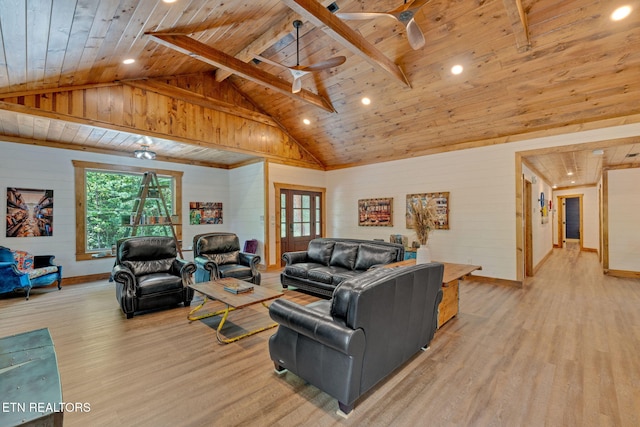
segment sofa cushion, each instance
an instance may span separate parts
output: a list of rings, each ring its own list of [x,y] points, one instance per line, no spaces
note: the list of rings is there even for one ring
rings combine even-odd
[[[307,256],[308,260],[312,262],[321,264],[326,266],[329,265],[335,242],[331,241],[316,240],[312,240],[308,245]]]
[[[346,270],[335,274],[333,277],[332,284],[336,286],[343,282],[345,280],[347,280],[360,274],[361,274],[361,271],[350,270]]]
[[[234,264],[239,264],[239,251],[234,251],[226,253],[208,253],[203,255],[210,260],[219,265]]]
[[[143,261],[123,261],[122,265],[128,268],[136,276],[138,276],[153,273],[166,273],[171,269],[174,259],[166,259]]]
[[[363,243],[360,246],[355,264],[355,270],[368,270],[372,265],[385,264],[395,262],[396,258],[396,252],[394,248],[387,248]]]
[[[337,242],[334,247],[331,257],[329,265],[334,266],[343,267],[349,270],[353,270],[358,252],[359,244],[353,243]]]
[[[334,266],[329,266],[325,267],[312,268],[308,272],[308,279],[317,282],[329,284],[333,284],[333,276],[350,270],[346,270],[344,267]]]
[[[183,287],[181,277],[172,275],[165,273],[153,273],[138,277],[138,281],[139,297],[158,293],[174,291]]]
[[[284,273],[287,275],[293,277],[307,279],[309,270],[320,267],[323,267],[323,265],[316,263],[298,263],[294,264],[285,266]]]
[[[48,267],[43,267],[31,270],[28,272],[29,276],[30,279],[34,279],[48,274],[55,273],[59,270],[57,266],[46,266]]]
[[[32,270],[34,265],[34,256],[28,252],[19,250],[12,250],[13,256],[16,262],[16,268],[22,272],[28,272]]]
[[[239,279],[250,278],[252,277],[252,272],[250,267],[245,266],[237,264],[227,264],[219,266],[219,270],[221,277],[231,277]]]

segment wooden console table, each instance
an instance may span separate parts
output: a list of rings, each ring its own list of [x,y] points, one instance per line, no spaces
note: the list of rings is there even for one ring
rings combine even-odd
[[[477,270],[482,270],[481,266],[474,265],[439,262],[444,265],[443,282],[443,299],[439,305],[438,324],[438,329],[457,314],[459,309],[459,283],[464,277]],[[415,265],[415,258],[385,265],[385,267],[410,266]]]

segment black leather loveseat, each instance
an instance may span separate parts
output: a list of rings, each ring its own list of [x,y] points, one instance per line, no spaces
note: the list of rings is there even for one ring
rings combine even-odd
[[[444,268],[442,264],[432,263],[408,267],[376,268],[341,283],[335,290],[331,300],[322,300],[303,306],[284,299],[274,300],[269,309],[271,318],[279,324],[276,334],[270,337],[269,344],[270,356],[278,373],[290,371],[338,400],[339,404],[339,415],[346,416],[353,409],[354,401],[404,363],[421,349],[427,348],[437,328],[438,306],[442,298],[441,286]]]
[[[404,247],[399,244],[377,241],[339,238],[316,238],[309,243],[307,251],[288,252],[281,255],[286,264],[281,274],[281,283],[284,288],[291,286],[309,291],[322,296],[330,297],[338,284],[347,279],[360,275],[372,267],[402,261],[404,257]]]

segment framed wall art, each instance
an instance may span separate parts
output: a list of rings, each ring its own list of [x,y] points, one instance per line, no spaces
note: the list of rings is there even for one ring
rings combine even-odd
[[[413,200],[420,200],[425,203],[430,199],[435,199],[436,207],[438,217],[436,227],[436,229],[449,229],[450,196],[450,192],[438,192],[436,193],[428,193],[408,194],[406,197],[406,228],[413,229],[413,219],[410,207]]]
[[[374,199],[362,199],[358,200],[358,226],[393,226],[393,198],[376,198]]]
[[[209,224],[223,224],[223,203],[219,202],[190,202],[190,210],[189,221],[190,225]]]
[[[7,188],[6,237],[29,237],[52,236],[53,232],[53,190],[14,188]]]

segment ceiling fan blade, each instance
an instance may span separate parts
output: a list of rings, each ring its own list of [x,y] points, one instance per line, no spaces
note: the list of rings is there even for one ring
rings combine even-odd
[[[300,92],[302,87],[301,78],[299,77],[295,78],[294,78],[292,86],[292,93],[296,93]]]
[[[326,69],[335,67],[343,64],[346,60],[346,56],[337,56],[324,61],[313,64],[306,66],[301,66],[297,69],[304,71],[312,72],[313,71],[318,71]]]
[[[365,20],[374,19],[379,17],[384,16],[396,19],[392,14],[379,12],[354,12],[350,13],[336,13],[335,15],[339,18],[345,20]]]
[[[407,23],[406,28],[408,41],[412,49],[417,50],[421,48],[425,45],[425,39],[422,31],[414,19],[412,19]]]

